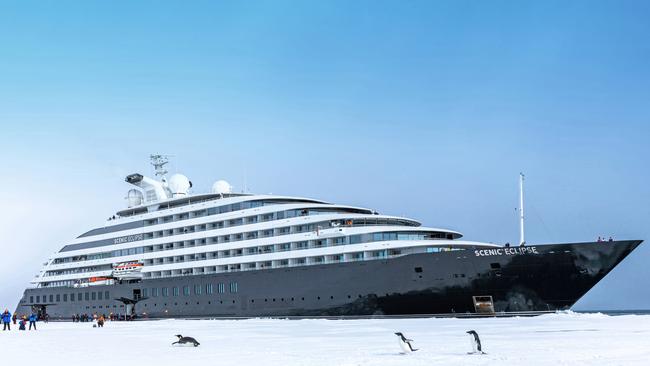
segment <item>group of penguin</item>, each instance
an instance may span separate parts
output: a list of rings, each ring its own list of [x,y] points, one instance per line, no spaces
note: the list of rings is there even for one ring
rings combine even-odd
[[[402,332],[396,332],[395,335],[397,335],[400,348],[401,348],[404,354],[408,354],[417,351],[418,349],[413,348],[412,344],[413,340],[406,338]],[[479,337],[476,331],[472,330],[465,332],[471,336],[470,342],[472,347],[472,352],[468,352],[471,354],[486,354],[482,350],[481,342]],[[196,347],[200,344],[195,338],[191,337],[185,337],[181,335],[176,335],[178,341],[172,343],[173,346],[177,344],[181,345],[188,344],[192,345]]]
[[[417,351],[418,349],[413,348],[412,344],[413,340],[406,338],[403,333],[397,332],[393,334],[396,334],[398,338],[399,345],[403,352],[403,354],[408,354]],[[482,350],[481,342],[479,336],[475,330],[471,330],[466,332],[466,333],[470,335],[470,341],[472,348],[472,352],[469,352],[469,354],[486,354]]]

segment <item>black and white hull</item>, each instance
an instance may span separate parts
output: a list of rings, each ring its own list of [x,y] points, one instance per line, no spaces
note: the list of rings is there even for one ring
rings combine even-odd
[[[640,244],[641,240],[491,248],[477,247],[464,250],[413,254],[393,258],[327,264],[142,280],[138,282],[80,288],[60,287],[27,289],[16,311],[19,315],[33,312],[48,313],[51,319],[68,319],[74,314],[125,314],[148,318],[180,317],[349,316],[465,313],[536,312],[568,309],[606,275]]]

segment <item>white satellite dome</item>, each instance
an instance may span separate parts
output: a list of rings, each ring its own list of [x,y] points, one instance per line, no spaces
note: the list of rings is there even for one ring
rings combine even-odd
[[[128,191],[126,199],[127,199],[128,206],[129,208],[141,205],[143,202],[143,193],[140,191],[136,189],[132,189]]]
[[[217,180],[212,186],[212,193],[219,194],[223,194],[232,193],[232,187],[227,181],[223,180]]]
[[[187,195],[189,190],[192,186],[191,181],[185,176],[181,174],[174,174],[169,178],[168,183],[168,187],[171,192],[173,197],[182,196]]]

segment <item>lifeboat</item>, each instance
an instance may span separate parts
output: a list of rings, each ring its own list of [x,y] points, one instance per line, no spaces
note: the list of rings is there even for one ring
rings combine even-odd
[[[142,279],[142,273],[141,271],[144,266],[143,262],[137,261],[132,262],[126,262],[114,264],[112,273],[113,277],[123,280],[126,279]]]

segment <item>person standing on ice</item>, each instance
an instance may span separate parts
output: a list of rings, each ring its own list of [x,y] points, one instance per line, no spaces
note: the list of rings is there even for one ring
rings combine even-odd
[[[36,326],[36,322],[37,318],[36,314],[32,313],[29,317],[29,330],[33,329],[32,328],[33,325],[35,331],[36,330],[37,330]]]
[[[14,326],[15,324],[16,326],[17,319],[17,315],[18,314],[14,313],[12,318]]]
[[[6,308],[2,315],[3,327],[3,331],[8,330],[10,330],[10,325],[12,317],[10,312]]]

